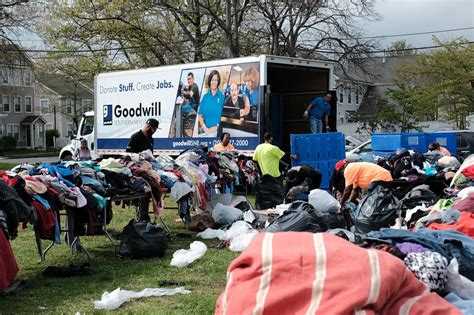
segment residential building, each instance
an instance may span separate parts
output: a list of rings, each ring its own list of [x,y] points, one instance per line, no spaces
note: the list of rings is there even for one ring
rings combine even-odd
[[[2,42],[0,45],[0,95],[1,99],[0,110],[0,137],[7,136],[13,136],[17,141],[17,147],[36,148],[45,148],[45,122],[40,113],[35,110],[35,81],[32,62],[28,58],[16,45],[8,44]]]
[[[348,123],[352,122],[351,115],[360,110],[370,113],[372,109],[368,100],[377,97],[383,99],[388,103],[394,102],[385,94],[388,89],[393,89],[397,87],[396,80],[396,69],[402,64],[413,60],[413,56],[387,56],[385,57],[375,57],[369,60],[365,60],[363,66],[363,70],[355,65],[350,65],[344,69],[336,68],[336,80],[338,104],[338,116],[337,114],[338,123]]]
[[[61,147],[67,144],[70,138],[75,132],[76,126],[83,112],[93,110],[93,88],[63,75],[38,73],[30,59],[15,45],[0,42],[0,137],[9,136],[16,138],[18,148],[44,148],[53,143],[46,143],[46,129],[57,129],[60,137],[56,139],[56,146]]]
[[[36,87],[36,98],[37,110],[41,111],[42,115],[46,122],[46,130],[51,129],[55,129],[59,131],[59,136],[56,140],[56,147],[62,147],[67,144],[72,135],[76,132],[76,125],[84,112],[93,110],[93,89],[82,83],[73,80],[61,75],[40,75]]]

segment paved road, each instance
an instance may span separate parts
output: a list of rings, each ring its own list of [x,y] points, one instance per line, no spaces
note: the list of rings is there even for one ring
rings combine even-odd
[[[55,156],[45,157],[38,157],[18,158],[14,158],[10,159],[2,157],[0,157],[0,163],[11,163],[18,164],[24,162],[32,163],[43,162],[54,162],[58,160],[58,155],[53,155]]]

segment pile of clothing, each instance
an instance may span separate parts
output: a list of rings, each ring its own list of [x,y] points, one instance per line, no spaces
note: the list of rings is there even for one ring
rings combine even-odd
[[[284,309],[288,312],[307,311],[313,306],[310,292],[305,295],[304,291],[315,286],[320,284],[329,295],[338,293],[355,298],[349,303],[330,304],[338,299],[319,300],[319,310],[337,310],[338,306],[346,305],[351,309],[365,310],[370,304],[370,309],[385,313],[402,311],[408,313],[422,310],[428,312],[434,307],[441,307],[444,313],[472,312],[474,308],[474,154],[462,162],[453,157],[438,156],[427,163],[426,157],[409,151],[402,151],[392,157],[372,161],[390,170],[395,182],[389,187],[379,185],[369,192],[365,191],[357,204],[347,203],[344,208],[329,192],[317,189],[310,191],[307,202],[297,200],[266,211],[255,211],[256,220],[247,222],[253,229],[244,233],[252,235],[253,240],[247,243],[243,254],[229,266],[229,282],[217,305],[217,313],[230,311],[243,312],[248,311],[242,303],[232,304],[233,300],[257,298],[257,304],[248,307],[263,310]],[[367,302],[373,295],[361,290],[350,293],[350,286],[338,287],[352,277],[369,281],[375,271],[381,275],[379,293],[385,296],[383,300]],[[300,280],[296,286],[287,285],[295,274],[294,268],[305,268],[301,260],[307,261],[310,267],[312,261],[317,265],[315,278],[306,286]],[[221,229],[245,221],[246,212],[227,208],[227,221],[217,224]],[[258,288],[264,279],[269,281],[269,295],[262,305],[258,301]],[[233,240],[209,227],[203,235],[220,238],[229,249]],[[291,233],[287,232],[311,232],[308,242],[314,244],[315,252],[309,250],[307,245],[295,259],[298,244],[302,244],[308,233]],[[278,304],[289,296],[298,297],[299,302],[290,306]],[[360,277],[366,267],[376,265],[376,269],[371,269],[370,277]],[[268,262],[262,261],[271,250],[274,257]],[[339,243],[336,253],[330,254],[335,243]],[[355,271],[352,263],[355,259],[360,262]],[[347,243],[340,243],[331,234],[343,239]],[[279,298],[271,298],[272,292],[279,292]],[[394,287],[408,289],[392,291],[388,289]],[[418,287],[417,292],[411,291],[407,287]],[[335,166],[342,170],[344,161]],[[323,262],[326,266],[325,272],[321,270]],[[284,252],[291,247],[291,255]],[[256,292],[248,290],[255,285]],[[344,281],[337,281],[339,274]],[[366,266],[361,261],[371,262]],[[271,273],[268,263],[273,265]],[[414,302],[406,305],[408,299]],[[292,266],[290,271],[284,266]],[[322,239],[316,244],[317,237]],[[347,271],[347,275],[340,274]]]

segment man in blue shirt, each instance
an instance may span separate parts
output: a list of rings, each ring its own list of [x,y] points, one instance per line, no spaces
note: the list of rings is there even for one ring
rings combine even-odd
[[[330,132],[330,128],[328,122],[328,118],[330,111],[330,105],[329,103],[332,97],[332,95],[328,90],[323,97],[318,97],[312,100],[312,102],[308,105],[307,109],[304,114],[305,118],[309,116],[310,120],[310,129],[311,133],[322,133],[323,125],[323,118],[326,125],[326,130]]]

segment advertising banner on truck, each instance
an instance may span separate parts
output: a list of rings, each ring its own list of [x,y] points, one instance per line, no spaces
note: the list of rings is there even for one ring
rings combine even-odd
[[[102,152],[125,149],[132,134],[141,129],[149,117],[159,120],[159,127],[154,136],[154,148],[158,151],[181,151],[202,144],[212,147],[219,142],[223,132],[230,132],[232,145],[239,151],[253,151],[258,144],[260,98],[259,93],[260,77],[259,62],[244,63],[190,68],[188,64],[181,67],[160,68],[103,74],[96,77],[96,103],[97,149]]]

